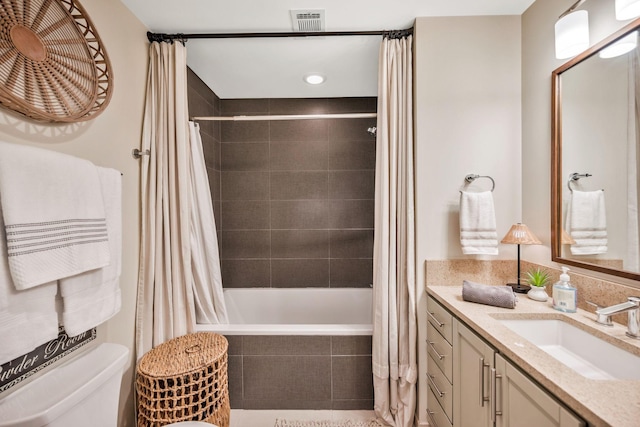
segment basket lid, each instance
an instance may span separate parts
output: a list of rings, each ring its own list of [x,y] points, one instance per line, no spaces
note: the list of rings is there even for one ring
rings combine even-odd
[[[205,366],[209,366],[220,359],[227,353],[228,345],[227,339],[222,335],[211,332],[196,332],[172,339],[154,348],[145,354],[141,359],[138,366],[139,373],[152,377],[167,377],[199,370]]]

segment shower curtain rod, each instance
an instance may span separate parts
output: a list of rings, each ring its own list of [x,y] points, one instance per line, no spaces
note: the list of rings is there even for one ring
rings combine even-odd
[[[373,118],[377,117],[377,113],[342,113],[340,114],[318,114],[296,115],[259,115],[249,116],[245,115],[233,116],[205,116],[191,117],[191,120],[198,121],[262,121],[285,120],[300,120],[323,119],[361,118]]]
[[[315,37],[338,36],[371,36],[380,35],[391,38],[401,38],[413,34],[413,27],[401,30],[384,30],[362,31],[341,31],[297,32],[255,32],[233,33],[177,33],[171,34],[147,32],[147,37],[150,42],[157,42],[178,40],[183,42],[190,39],[207,39],[240,38],[274,38],[297,37]]]

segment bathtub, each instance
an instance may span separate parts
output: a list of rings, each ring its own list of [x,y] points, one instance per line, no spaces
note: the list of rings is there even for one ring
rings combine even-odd
[[[373,410],[372,355],[372,288],[241,288],[223,290],[230,322],[228,325],[197,325],[197,331],[212,331],[224,335],[229,341],[228,362],[230,403],[232,409],[330,409]]]
[[[372,335],[372,288],[238,288],[223,290],[230,324],[224,325],[197,325],[197,331],[211,331],[226,335]]]

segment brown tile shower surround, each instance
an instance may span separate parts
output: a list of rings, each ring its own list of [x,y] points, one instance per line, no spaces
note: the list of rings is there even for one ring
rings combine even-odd
[[[229,343],[229,390],[231,407],[235,409],[303,409],[370,410],[373,406],[373,388],[371,368],[371,336],[227,336]]]
[[[200,125],[218,233],[224,287],[367,287],[372,281],[374,172],[375,166],[375,138],[366,131],[377,123],[375,119],[230,122],[201,121]],[[372,409],[371,336],[227,336],[229,343],[229,385],[231,408],[236,409]],[[190,116],[344,113],[376,111],[376,98],[220,100],[190,69],[187,76]]]
[[[364,287],[372,284],[372,271],[375,169],[375,138],[366,131],[376,124],[376,118],[365,119],[331,119],[280,121],[201,122],[201,126],[219,236],[222,274],[224,287]],[[189,76],[189,106],[191,115],[259,115],[376,112],[376,98],[292,99],[250,99],[220,100],[190,71]]]
[[[509,260],[499,260],[491,261],[464,259],[456,260],[431,260],[425,261],[425,282],[427,286],[455,285],[460,286],[465,279],[491,285],[502,285],[515,280],[517,265],[515,261]],[[583,275],[570,270],[571,283],[578,287],[578,307],[589,312],[594,312],[594,308],[585,301],[590,301],[603,306],[608,306],[626,301],[628,296],[636,296],[640,293],[638,289],[620,284]],[[561,269],[544,266],[522,260],[521,269],[522,274],[531,268],[542,267],[551,273],[551,285],[557,282],[561,273]],[[626,313],[612,317],[614,321],[626,325]],[[551,296],[551,286],[547,286],[546,291]]]

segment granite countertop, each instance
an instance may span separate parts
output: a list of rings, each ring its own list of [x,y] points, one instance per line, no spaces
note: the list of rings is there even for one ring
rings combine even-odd
[[[636,427],[640,426],[640,380],[600,380],[588,379],[560,362],[539,348],[500,323],[499,319],[554,319],[563,320],[640,357],[640,341],[626,336],[626,326],[615,323],[613,327],[600,326],[594,322],[595,314],[579,309],[577,313],[563,313],[552,308],[551,299],[546,302],[540,302],[529,299],[525,294],[519,294],[516,309],[508,309],[462,301],[462,286],[428,286],[427,292],[494,347],[580,416],[593,426]]]

